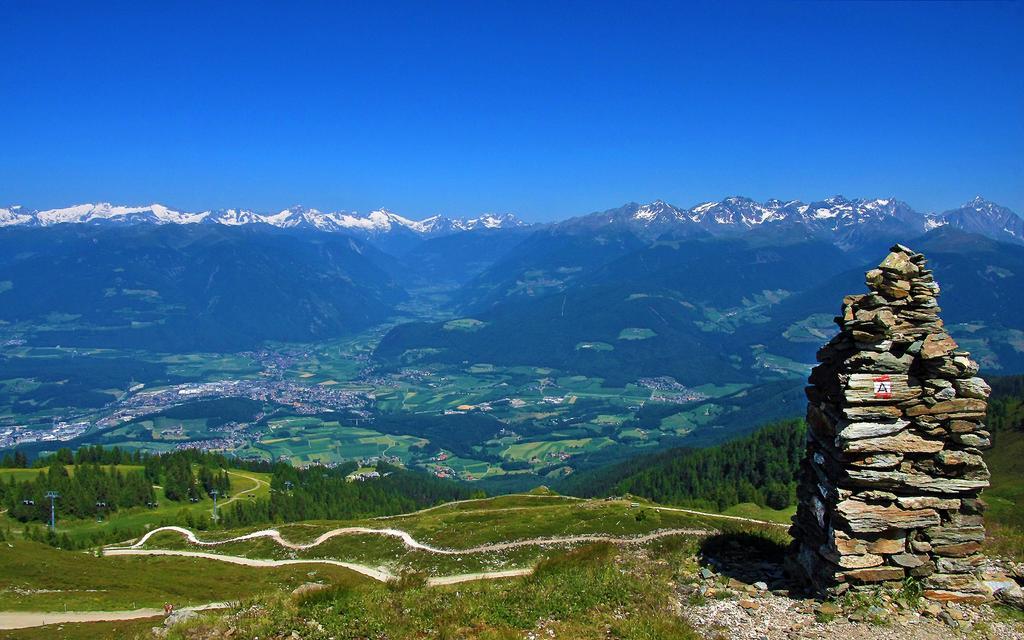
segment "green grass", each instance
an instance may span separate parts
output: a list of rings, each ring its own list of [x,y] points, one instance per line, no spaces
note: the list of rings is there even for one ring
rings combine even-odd
[[[45,474],[46,469],[26,468],[28,469],[14,468],[4,468],[0,470],[0,480],[7,482],[12,477],[18,482],[29,480],[33,480],[41,474]]]
[[[167,601],[182,606],[249,597],[260,592],[293,588],[305,582],[320,580],[335,583],[353,584],[365,580],[362,576],[343,568],[326,565],[255,568],[183,557],[98,557],[92,553],[61,551],[42,544],[24,541],[0,543],[0,610],[39,611],[86,610],[120,610],[163,606]]]
[[[514,460],[529,460],[535,457],[539,458],[542,464],[554,463],[556,459],[552,456],[560,453],[575,454],[598,450],[613,443],[610,439],[602,437],[600,438],[585,438],[558,440],[548,440],[537,442],[527,442],[512,444],[502,451],[502,455],[510,457]]]
[[[427,588],[413,575],[394,585],[341,586],[296,599],[280,596],[259,601],[260,616],[233,616],[229,620],[217,615],[173,629],[170,638],[216,637],[234,625],[240,637],[272,637],[289,634],[291,629],[308,629],[311,619],[323,626],[322,636],[343,638],[386,637],[395,640],[418,638],[474,638],[491,640],[521,638],[530,631],[542,637],[577,638],[615,637],[624,640],[696,640],[699,636],[671,610],[673,569],[690,552],[686,549],[672,549],[659,557],[667,562],[650,562],[643,554],[620,552],[608,544],[592,544],[545,560],[528,578],[470,583],[445,588]],[[538,623],[551,632],[538,631]]]
[[[16,481],[32,480],[40,474],[46,472],[47,468],[29,468],[25,469],[17,468],[0,468],[0,481],[8,481],[10,477],[14,477]],[[104,465],[103,468],[108,471],[113,468],[123,474],[135,471],[141,471],[145,468],[140,465]],[[68,471],[69,475],[73,475],[75,469],[74,465],[65,465],[65,469]]]
[[[795,506],[790,507],[782,510],[777,510],[766,507],[761,507],[752,503],[742,503],[733,506],[725,510],[724,514],[785,524],[789,524],[796,510]]]
[[[258,558],[330,558],[386,567],[404,579],[393,585],[377,583],[341,568],[313,564],[273,568],[251,568],[195,558],[106,556],[57,550],[40,544],[16,541],[0,551],[0,610],[112,610],[159,606],[169,601],[179,607],[213,601],[255,598],[261,615],[226,618],[215,613],[174,632],[171,637],[185,638],[201,631],[218,638],[230,623],[241,637],[268,637],[308,627],[306,620],[314,619],[325,626],[323,637],[453,638],[518,638],[541,622],[559,637],[575,638],[606,637],[646,639],[697,638],[668,607],[681,572],[695,570],[694,552],[706,543],[701,536],[677,535],[640,545],[576,544],[445,555],[406,549],[399,539],[372,534],[337,537],[308,551],[289,551],[264,538],[231,543],[202,550]],[[466,501],[387,518],[346,521],[315,521],[277,525],[285,539],[306,543],[328,529],[351,525],[398,528],[433,546],[457,549],[498,542],[590,533],[632,536],[670,528],[718,530],[722,539],[739,534],[778,549],[788,541],[784,530],[668,511],[644,500],[585,500],[561,497],[540,488],[532,493]],[[534,574],[525,578],[474,582],[446,587],[424,587],[426,577],[535,566]],[[72,637],[132,637],[132,626],[65,625]],[[191,545],[178,535],[163,532],[151,538],[148,548],[191,549]],[[312,581],[332,585],[325,591],[297,600],[286,595],[299,584]],[[226,539],[261,527],[199,533],[205,539]],[[152,624],[139,627],[143,636]]]
[[[646,503],[639,507],[632,507],[629,501],[589,501],[548,496],[526,496],[520,495],[466,502],[398,517],[375,520],[317,521],[280,525],[276,527],[288,541],[309,542],[328,530],[349,526],[381,528],[392,527],[407,531],[419,542],[446,549],[466,549],[496,542],[590,534],[607,534],[625,537],[645,534],[664,529],[713,529],[724,521],[664,510]],[[556,547],[528,546],[502,550],[444,555],[406,548],[397,538],[375,534],[356,534],[336,537],[308,550],[288,550],[265,538],[233,542],[201,550],[262,559],[311,559],[328,558],[388,569],[395,574],[412,570],[435,576],[530,567],[568,545]],[[154,535],[146,543],[146,548],[199,550],[177,534],[168,532]],[[240,536],[262,527],[248,527],[240,530],[203,532],[200,537],[207,540],[222,540]]]
[[[986,516],[987,539],[986,546],[990,552],[1024,561],[1024,433],[1017,431],[1001,431],[996,433],[993,446],[986,454],[986,460],[992,473],[991,486],[982,496],[989,506]]]

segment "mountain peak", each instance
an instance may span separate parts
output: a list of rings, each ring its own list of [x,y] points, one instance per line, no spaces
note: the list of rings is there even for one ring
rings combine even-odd
[[[977,195],[970,201],[964,204],[960,209],[971,209],[976,211],[988,213],[990,215],[1003,215],[1010,210],[987,199],[980,195]]]
[[[746,196],[736,195],[726,197],[719,201],[702,202],[687,209],[679,209],[659,199],[645,205],[632,203],[618,209],[595,214],[588,219],[599,224],[625,222],[643,237],[655,238],[665,233],[680,235],[704,232],[714,235],[733,234],[759,228],[771,228],[805,237],[809,234],[828,240],[841,247],[853,247],[875,238],[897,236],[910,238],[947,225],[998,240],[1024,243],[1024,222],[1009,210],[978,198],[975,205],[941,215],[921,213],[895,197],[850,199],[840,193],[808,204],[798,200],[785,201],[775,198],[760,202]]]
[[[724,203],[733,204],[743,204],[754,203],[755,201],[748,197],[736,195],[727,197],[723,200]],[[771,200],[768,202],[772,202]]]
[[[837,194],[827,198],[822,201],[826,203],[837,204],[848,204],[852,202],[841,194]]]
[[[660,199],[658,199],[648,204],[638,206],[632,216],[633,219],[640,221],[646,224],[657,222],[661,223],[670,222],[682,219],[683,215],[682,211]]]

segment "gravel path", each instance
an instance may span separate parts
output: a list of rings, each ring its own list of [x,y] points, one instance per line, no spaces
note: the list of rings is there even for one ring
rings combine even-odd
[[[281,547],[293,550],[306,550],[314,548],[335,537],[350,535],[379,535],[397,537],[409,548],[441,555],[457,555],[501,551],[530,546],[542,546],[588,542],[608,542],[622,544],[640,544],[664,537],[676,535],[705,536],[714,532],[706,529],[667,529],[640,536],[627,537],[598,534],[583,534],[570,536],[548,537],[482,545],[462,549],[440,548],[419,542],[406,531],[390,528],[350,527],[336,528],[322,534],[310,543],[296,543],[285,540],[277,529],[265,529],[223,540],[205,541],[198,538],[194,532],[186,528],[175,526],[167,526],[152,530],[128,547],[112,547],[105,549],[106,553],[129,549],[141,549],[151,537],[159,533],[168,532],[178,533],[191,543],[201,546],[213,546],[268,537]]]
[[[384,516],[378,516],[371,519],[375,520],[385,520],[405,518],[454,506],[480,502],[485,502],[492,501],[494,498],[473,498],[444,503],[410,512],[399,514]],[[550,495],[542,494],[508,494],[509,497],[524,498],[553,499],[551,498],[562,499],[569,501],[585,501],[585,499],[571,496]],[[517,509],[521,507],[511,507],[513,508],[495,509],[489,509],[487,511]]]
[[[720,514],[710,513],[702,511],[675,507],[668,507],[659,505],[654,509],[660,511],[668,511],[684,513],[711,518],[729,520],[778,527],[784,527],[788,528],[790,524],[743,517]]]
[[[384,567],[375,567],[329,559],[257,559],[240,556],[181,550],[145,549],[114,549],[107,552],[107,555],[178,556],[199,558],[261,568],[308,564],[323,564],[343,567],[357,572],[367,577],[383,582],[399,577]],[[513,577],[528,575],[533,571],[532,567],[507,570],[461,574],[427,578],[427,586],[438,586],[472,581]]]
[[[55,624],[123,621],[161,617],[165,615],[163,609],[149,608],[121,611],[56,612],[0,612],[0,630],[21,629]],[[224,602],[216,602],[192,607],[185,607],[180,611],[202,611],[229,608],[231,603]]]

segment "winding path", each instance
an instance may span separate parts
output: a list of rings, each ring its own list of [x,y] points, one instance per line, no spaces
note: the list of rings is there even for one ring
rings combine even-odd
[[[381,582],[386,582],[400,577],[383,567],[373,567],[361,564],[322,558],[300,559],[258,559],[239,556],[196,551],[157,549],[137,549],[125,548],[108,550],[105,555],[120,556],[179,556],[205,559],[258,568],[267,568],[284,566],[316,564],[342,567]],[[532,572],[533,567],[433,577],[427,579],[427,586],[435,586],[489,579],[495,579],[527,575]]]
[[[684,513],[705,517],[730,520],[748,523],[779,527],[789,527],[789,524],[777,522],[730,515],[710,513],[696,510],[658,505],[653,507],[656,510],[660,510]]]
[[[689,514],[714,519],[719,519],[777,527],[789,527],[790,524],[752,518],[715,513],[691,509],[658,505],[645,505],[646,508],[651,508],[657,511],[669,511]],[[478,498],[451,502],[422,509],[412,512],[394,515],[373,517],[372,520],[387,520],[403,518],[428,512],[450,506],[492,500],[492,498]],[[483,512],[507,511],[535,509],[540,507],[515,506],[517,507],[501,507],[486,509],[459,511],[460,514],[469,514]],[[509,494],[518,497],[559,498],[572,501],[585,502],[586,499],[569,496],[560,496],[525,494]]]
[[[543,546],[589,542],[608,542],[618,544],[641,544],[672,535],[704,536],[714,532],[707,529],[666,529],[639,536],[618,536],[603,534],[586,534],[537,538],[481,545],[462,549],[441,548],[420,542],[407,532],[393,528],[345,527],[329,530],[308,543],[297,543],[286,540],[277,529],[266,529],[224,540],[200,540],[193,531],[182,527],[168,526],[152,530],[130,546],[104,548],[104,554],[114,556],[183,556],[255,567],[272,567],[303,564],[323,564],[343,567],[375,580],[385,582],[398,577],[385,567],[376,567],[324,558],[294,559],[260,559],[200,551],[142,548],[156,533],[167,532],[177,533],[196,546],[214,547],[235,542],[264,538],[269,538],[281,547],[292,550],[306,550],[314,548],[335,537],[349,535],[379,535],[399,538],[407,548],[442,555],[458,555],[500,551],[530,546]],[[0,612],[0,629],[18,629],[55,624],[135,620],[163,616],[161,609],[137,609],[126,611],[27,612]],[[479,580],[507,578],[528,575],[533,572],[533,567],[432,577],[427,580],[427,586],[447,585]],[[789,525],[758,519],[710,513],[684,508],[656,506],[655,509],[761,525],[784,527]],[[489,499],[470,499],[427,508],[411,513],[377,518],[381,520],[395,519],[461,504],[484,501]],[[229,472],[256,482],[254,487],[236,493],[225,505],[245,494],[258,490],[265,481],[248,475]],[[217,602],[184,609],[195,611],[228,608],[231,603]],[[578,500],[567,496],[566,500]]]
[[[124,621],[163,617],[163,609],[144,608],[132,610],[112,611],[42,612],[22,611],[0,612],[0,630],[11,630],[59,624]],[[124,549],[112,555],[184,555],[259,567],[277,566],[288,564],[318,563],[340,565],[377,580],[385,581],[395,578],[392,574],[360,565],[326,560],[283,560],[279,561],[257,560],[236,556],[227,556],[197,552],[178,552],[167,550],[140,550]],[[463,574],[428,578],[427,586],[450,585],[479,580],[515,577],[529,575],[534,569],[530,568]],[[229,608],[234,605],[228,602],[215,602],[202,605],[182,608],[178,611],[203,611]]]
[[[223,540],[207,541],[199,539],[194,532],[186,528],[175,526],[167,526],[152,530],[128,547],[108,547],[103,551],[108,554],[116,555],[118,551],[139,550],[156,534],[166,532],[179,533],[190,543],[201,546],[217,546],[225,544],[268,537],[281,547],[293,550],[306,550],[314,548],[335,537],[350,535],[380,535],[400,538],[408,548],[441,555],[459,555],[500,551],[529,546],[543,546],[584,542],[608,542],[622,544],[640,544],[663,537],[675,535],[703,536],[712,532],[706,529],[666,529],[639,536],[616,536],[604,534],[582,534],[566,536],[545,537],[481,545],[462,549],[440,548],[419,542],[406,531],[390,528],[350,527],[336,528],[323,533],[310,543],[296,543],[285,540],[277,529],[265,529]]]
[[[24,611],[0,612],[0,630],[19,629],[57,624],[125,621],[160,617],[164,616],[164,610],[153,608],[115,611],[41,612]],[[233,604],[226,602],[215,602],[191,607],[184,607],[180,611],[202,611],[229,608]]]
[[[240,498],[241,496],[258,490],[261,486],[265,484],[269,486],[269,483],[257,477],[250,476],[239,472],[227,470],[228,475],[231,475],[244,478],[255,482],[254,487],[237,492],[227,500],[218,505],[218,509],[220,509]]]
[[[490,497],[485,498],[474,498],[447,502],[418,510],[399,514],[373,517],[372,520],[385,520],[405,518],[445,508],[472,503],[493,501],[496,498]],[[585,499],[572,496],[566,496],[550,494],[509,494],[501,497],[532,498],[559,499],[570,501],[585,501]],[[497,507],[488,511],[499,510],[506,510],[524,508],[522,507]]]

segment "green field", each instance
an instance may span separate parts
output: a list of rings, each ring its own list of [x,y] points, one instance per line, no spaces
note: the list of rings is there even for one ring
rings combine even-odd
[[[271,459],[284,458],[299,466],[313,462],[329,463],[376,456],[397,456],[405,460],[410,459],[410,448],[427,443],[424,439],[408,436],[384,434],[370,429],[353,426],[344,426],[335,421],[325,421],[312,417],[293,417],[270,421],[265,436],[251,445],[251,449],[241,451],[242,456],[248,453],[262,454]]]
[[[648,328],[629,327],[622,330],[617,338],[620,340],[642,340],[657,336],[656,332]]]
[[[99,557],[91,553],[61,551],[38,543],[14,541],[0,553],[0,610],[44,611],[79,610],[115,610],[160,607],[168,601],[183,606],[244,598],[263,591],[289,589],[308,581],[323,580],[338,583],[362,581],[362,577],[343,568],[326,565],[285,567],[262,569],[182,557]]]

